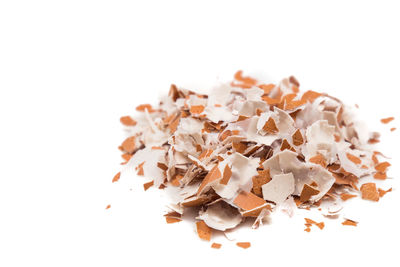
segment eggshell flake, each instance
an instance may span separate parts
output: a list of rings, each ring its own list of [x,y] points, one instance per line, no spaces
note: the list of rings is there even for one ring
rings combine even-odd
[[[223,244],[216,243],[212,243],[211,248],[218,249],[220,249],[222,245]]]
[[[370,200],[375,201],[379,201],[379,194],[377,190],[376,185],[375,183],[364,183],[360,188],[360,190],[362,194],[362,199]]]
[[[196,222],[197,233],[200,238],[204,240],[209,241],[211,240],[212,230],[206,225],[204,221],[200,221]]]
[[[382,118],[381,121],[383,124],[387,124],[395,119],[393,118],[395,117],[390,117],[386,118]]]
[[[347,219],[341,223],[343,224],[341,225],[350,226],[357,226],[358,222],[356,222],[351,220]]]
[[[287,197],[291,195],[294,191],[294,182],[295,184],[294,178],[292,173],[289,173],[285,174],[281,174],[273,175],[271,181],[267,183],[262,186],[262,190],[263,198],[266,200],[274,202],[277,204],[279,204],[285,201]]]
[[[113,177],[112,181],[113,183],[119,181],[121,174],[121,172],[119,172]]]
[[[249,242],[237,242],[236,244],[237,246],[242,248],[245,249],[249,248],[251,245],[251,243]]]
[[[240,208],[244,210],[251,210],[263,205],[266,203],[263,199],[257,196],[250,192],[241,191],[238,195],[234,200],[233,203]]]
[[[222,175],[218,167],[218,163],[217,165],[215,165],[203,180],[197,192],[197,195],[201,194],[209,185],[211,183],[221,178],[222,176]]]
[[[134,152],[135,148],[136,148],[135,141],[135,136],[131,136],[131,137],[126,138],[121,145],[123,150],[128,153],[130,153]]]
[[[312,196],[317,195],[319,192],[320,191],[316,189],[307,184],[304,184],[303,189],[300,195],[300,200],[301,202],[305,202],[309,200]]]
[[[124,116],[120,118],[120,122],[124,125],[127,126],[134,126],[138,123],[136,121],[129,116]]]

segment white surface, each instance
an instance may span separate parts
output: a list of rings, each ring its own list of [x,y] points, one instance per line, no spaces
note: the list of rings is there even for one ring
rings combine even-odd
[[[234,266],[247,263],[252,266],[371,266],[382,263],[386,266],[399,266],[398,241],[400,237],[398,208],[399,198],[399,130],[391,134],[389,127],[399,126],[399,73],[400,51],[398,3],[394,1],[217,1],[139,1],[0,1],[0,266]],[[314,227],[310,233],[303,232],[303,213],[291,219],[283,214],[273,215],[271,224],[256,231],[245,228],[245,235],[238,241],[252,241],[252,247],[244,251],[220,236],[223,247],[219,250],[209,249],[210,244],[200,241],[194,233],[194,225],[186,222],[170,225],[164,223],[162,202],[151,197],[159,194],[154,188],[143,194],[143,178],[121,178],[121,183],[111,184],[111,179],[119,169],[120,158],[117,148],[124,136],[118,117],[131,113],[136,105],[147,102],[155,104],[158,93],[167,91],[170,83],[206,91],[217,80],[229,80],[237,69],[275,82],[288,75],[296,75],[303,89],[325,91],[350,103],[359,103],[363,117],[373,129],[381,131],[383,135],[379,150],[393,158],[389,175],[395,178],[382,187],[394,186],[394,190],[377,203],[353,200],[348,201],[349,217],[358,216],[360,223],[356,228],[340,226],[340,221],[323,220],[327,225],[323,232]],[[380,118],[393,115],[397,118],[392,124],[383,126],[378,123]],[[308,217],[321,222],[320,216],[306,213]],[[105,210],[106,204],[112,204],[111,209]]]

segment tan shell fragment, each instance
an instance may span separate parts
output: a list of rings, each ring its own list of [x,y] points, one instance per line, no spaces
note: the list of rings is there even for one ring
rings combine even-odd
[[[209,241],[211,240],[212,230],[208,227],[204,221],[199,221],[195,223],[197,224],[196,225],[197,231],[199,237],[204,240]]]
[[[393,118],[395,117],[390,117],[386,118],[382,118],[381,121],[383,124],[387,124],[395,119]]]
[[[319,192],[320,191],[316,189],[307,184],[304,184],[303,189],[300,195],[300,200],[301,202],[305,202],[309,200],[312,196],[317,195]]]
[[[361,186],[360,190],[362,194],[362,198],[367,200],[378,201],[379,201],[379,192],[377,191],[376,184],[374,183],[366,183]]]
[[[170,217],[165,217],[166,222],[169,224],[180,222],[182,219],[178,218]]]
[[[135,148],[136,148],[135,141],[135,136],[131,136],[131,137],[126,138],[122,144],[121,145],[122,149],[127,152],[130,153],[134,152]]]
[[[220,179],[220,184],[227,185],[232,175],[232,171],[228,164],[227,164],[224,169],[223,176],[221,180]]]
[[[204,179],[199,188],[197,192],[197,195],[200,195],[203,191],[209,187],[212,182],[214,182],[222,177],[221,173],[218,167],[218,163],[216,166],[214,166]]]
[[[138,123],[136,121],[129,116],[124,116],[120,118],[120,122],[124,125],[127,126],[134,126]]]
[[[265,200],[262,199],[255,195],[250,192],[241,191],[238,195],[234,200],[233,203],[239,207],[240,208],[247,211],[250,210],[252,210],[259,207],[264,205],[266,203]]]
[[[344,201],[345,201],[352,198],[357,197],[357,195],[350,194],[344,193],[340,195],[340,198]]]
[[[376,170],[381,173],[385,173],[387,168],[391,166],[391,164],[387,162],[382,162],[380,163],[375,166],[375,170]]]
[[[150,182],[143,184],[144,190],[145,191],[147,191],[150,187],[154,185],[154,181],[150,181]]]
[[[262,197],[262,186],[272,180],[269,172],[269,170],[261,170],[263,171],[259,171],[259,175],[255,176],[252,178],[253,184],[253,192],[258,196]]]
[[[223,244],[217,243],[212,243],[211,248],[218,249],[220,249],[222,245]]]
[[[299,129],[297,129],[295,133],[292,136],[293,143],[295,146],[299,146],[303,144],[304,142],[303,136],[302,135]]]
[[[205,107],[201,105],[196,105],[198,106],[191,106],[190,111],[193,114],[200,114],[204,111]]]
[[[343,224],[341,225],[353,226],[357,226],[358,222],[353,221],[349,219],[347,219],[341,223]]]
[[[179,91],[176,85],[175,84],[171,84],[169,94],[168,92],[168,96],[170,96],[174,102],[179,98]]]
[[[112,181],[113,183],[119,181],[121,174],[121,172],[119,172],[113,177]]]
[[[181,117],[181,115],[179,114],[173,118],[173,120],[169,123],[168,128],[169,128],[171,133],[174,133],[176,131],[180,121]]]
[[[358,157],[353,155],[354,154],[348,153],[346,153],[347,158],[355,164],[361,164],[362,161]]]
[[[251,245],[251,243],[249,242],[237,242],[237,244],[236,242],[237,246],[242,248],[245,249],[249,248]]]
[[[275,134],[279,131],[277,127],[276,126],[274,119],[271,117],[270,117],[265,124],[262,129],[267,133],[270,134]]]
[[[382,197],[387,193],[392,191],[392,188],[388,189],[389,190],[384,190],[380,188],[378,188],[379,195],[380,199]]]
[[[314,156],[309,159],[309,162],[313,162],[312,163],[320,165],[325,168],[327,165],[327,164],[323,155],[319,154],[318,154]]]
[[[295,152],[296,152],[294,148],[292,147],[291,146],[288,142],[287,139],[283,139],[280,150],[282,151],[287,149],[292,151]]]

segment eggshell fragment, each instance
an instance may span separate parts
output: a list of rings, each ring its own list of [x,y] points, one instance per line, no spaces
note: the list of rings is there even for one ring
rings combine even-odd
[[[272,180],[266,184],[262,186],[262,190],[263,198],[266,200],[274,202],[277,204],[280,204],[286,200],[288,196],[290,196],[294,191],[294,187],[295,181],[292,173],[288,173],[286,174],[279,174],[272,176]]]
[[[251,243],[249,242],[237,242],[236,244],[237,246],[242,248],[245,249],[249,248],[251,245]]]
[[[222,245],[218,243],[212,243],[211,247],[215,249],[220,249]]]
[[[362,194],[362,198],[367,200],[378,201],[379,201],[379,192],[377,191],[376,184],[374,183],[366,183],[361,186],[360,190]]]
[[[387,124],[393,120],[394,120],[394,117],[387,117],[389,118],[385,118],[381,119],[381,121],[383,124]]]
[[[206,225],[204,221],[198,221],[197,223],[196,221],[197,232],[199,237],[204,240],[209,241],[211,240],[211,235],[212,233],[211,228],[210,228]]]
[[[358,223],[354,221],[347,219],[341,223],[343,224],[341,225],[350,226],[357,226]]]
[[[262,199],[255,195],[250,192],[241,191],[238,195],[234,200],[233,203],[240,208],[247,211],[250,210],[254,209],[263,205],[266,203],[265,200]]]
[[[136,121],[129,116],[124,116],[120,118],[120,122],[124,125],[127,126],[134,126],[138,123]]]
[[[121,172],[119,172],[113,177],[112,181],[113,183],[119,181],[121,174]]]
[[[230,205],[223,201],[220,201],[207,207],[206,211],[201,211],[199,215],[199,219],[203,220],[208,226],[214,229],[222,231],[233,228],[240,224],[242,221],[242,217],[238,210]]]

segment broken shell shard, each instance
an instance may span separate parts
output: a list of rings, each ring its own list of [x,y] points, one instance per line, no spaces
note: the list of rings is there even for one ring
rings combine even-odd
[[[223,201],[220,201],[207,207],[206,211],[201,211],[198,218],[204,221],[208,226],[217,230],[224,231],[235,227],[241,223],[242,217],[238,210],[230,205]]]
[[[130,170],[139,175],[147,177],[151,182],[144,184],[144,190],[151,186],[161,189],[168,200],[168,206],[174,211],[165,218],[170,223],[184,219],[179,215],[197,213],[196,229],[200,238],[210,241],[212,230],[227,231],[236,227],[245,220],[253,220],[253,229],[257,227],[276,210],[280,210],[292,216],[298,207],[308,209],[312,206],[318,206],[327,199],[341,202],[360,195],[364,199],[378,201],[387,191],[377,188],[374,183],[364,183],[359,189],[357,185],[363,176],[372,175],[377,179],[386,179],[390,163],[379,160],[383,155],[373,150],[373,144],[379,142],[379,134],[366,131],[362,123],[355,119],[354,110],[332,96],[310,90],[300,91],[300,83],[292,76],[277,84],[263,83],[238,71],[235,75],[235,81],[217,86],[207,96],[173,85],[169,88],[169,94],[161,98],[158,107],[147,104],[137,106],[137,116],[125,116],[120,118],[127,135],[119,148],[123,153],[123,172]],[[342,206],[335,204],[323,215],[330,218],[338,217]],[[312,223],[322,229],[325,225],[310,220],[305,231],[310,231]],[[121,172],[112,179],[114,183],[119,181]],[[248,247],[251,243],[239,242],[239,246]],[[355,225],[354,221],[346,220],[344,225]],[[382,123],[389,123],[393,118],[382,119]],[[129,175],[122,175],[124,180]]]
[[[235,205],[243,210],[247,211],[255,209],[264,205],[265,203],[265,201],[257,196],[249,192],[241,191],[234,200],[233,202]]]
[[[264,199],[270,201],[277,203],[275,204],[280,204],[285,201],[287,197],[294,193],[295,187],[295,181],[292,173],[288,173],[286,174],[278,174],[273,176],[271,181],[262,186],[262,191]]]

